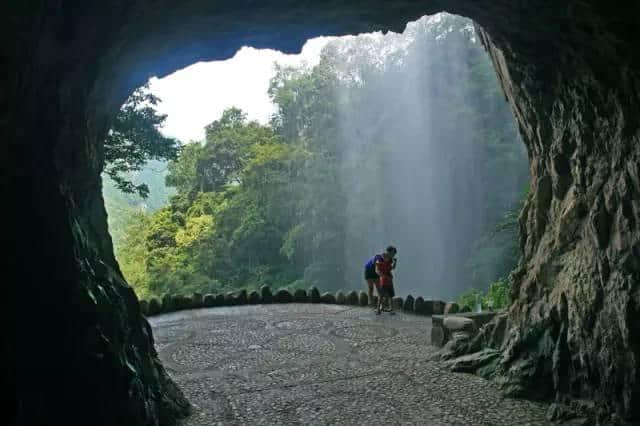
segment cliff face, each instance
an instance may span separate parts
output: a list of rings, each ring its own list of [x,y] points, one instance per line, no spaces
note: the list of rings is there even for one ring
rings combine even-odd
[[[0,123],[2,188],[10,253],[5,272],[1,340],[7,362],[2,382],[15,398],[1,401],[9,423],[22,424],[169,424],[188,411],[187,403],[157,360],[149,328],[113,257],[100,188],[102,142],[110,120],[128,94],[151,74],[162,75],[199,60],[228,58],[243,44],[296,51],[307,37],[382,29],[401,30],[409,19],[444,10],[474,19],[499,75],[529,151],[532,189],[521,217],[523,260],[515,276],[500,380],[512,391],[567,400],[597,400],[600,413],[617,412],[620,417],[637,416],[638,398],[638,273],[640,268],[638,236],[640,182],[638,128],[640,60],[633,38],[640,10],[631,1],[604,7],[601,2],[585,1],[568,6],[539,1],[524,2],[463,0],[412,2],[362,2],[230,2],[149,0],[121,1],[7,1],[0,6]]]
[[[549,45],[555,52],[550,58],[524,60],[508,42],[500,48],[485,31],[481,33],[519,122],[529,152],[531,180],[530,193],[520,217],[523,257],[514,274],[506,338],[502,343],[503,357],[499,373],[506,390],[515,394],[552,398],[577,410],[594,414],[601,420],[638,419],[639,412],[639,323],[640,235],[638,227],[640,216],[640,157],[638,103],[638,51],[631,45],[629,29],[636,25],[623,16],[623,10],[598,10],[582,5],[580,10],[568,8],[564,16],[557,10],[555,19],[565,18],[564,27]]]

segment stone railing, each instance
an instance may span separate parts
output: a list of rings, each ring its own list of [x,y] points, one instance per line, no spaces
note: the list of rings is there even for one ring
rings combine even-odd
[[[143,314],[149,316],[189,309],[280,303],[317,303],[362,306],[367,306],[369,302],[368,294],[363,291],[356,291],[329,293],[321,293],[316,287],[312,287],[308,290],[298,289],[291,291],[287,289],[281,289],[273,293],[269,286],[263,286],[258,290],[251,291],[243,290],[221,294],[203,294],[195,293],[189,296],[179,295],[165,295],[162,299],[154,298],[147,300],[140,300],[140,307]],[[426,316],[458,313],[460,310],[456,302],[445,302],[438,300],[425,299],[409,295],[405,298],[395,296],[392,301],[394,309]],[[377,301],[375,295],[373,302]]]

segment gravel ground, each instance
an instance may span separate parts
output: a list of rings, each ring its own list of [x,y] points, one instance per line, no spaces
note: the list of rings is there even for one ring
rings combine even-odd
[[[544,404],[501,397],[495,384],[475,376],[448,372],[429,359],[434,350],[429,341],[431,318],[399,313],[376,316],[371,309],[351,306],[313,304],[278,304],[184,311],[150,318],[160,356],[167,370],[183,390],[193,406],[193,414],[184,421],[183,425],[308,424],[315,425],[338,424],[503,425],[546,425]]]

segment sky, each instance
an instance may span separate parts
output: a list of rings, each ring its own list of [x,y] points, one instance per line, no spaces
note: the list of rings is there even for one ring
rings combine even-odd
[[[221,117],[223,110],[235,106],[245,111],[250,119],[266,124],[275,109],[268,96],[269,81],[275,73],[274,62],[289,65],[298,65],[305,62],[311,67],[318,63],[321,50],[333,37],[318,37],[307,41],[299,55],[289,55],[274,50],[243,47],[233,57],[225,61],[199,62],[160,79],[154,77],[149,81],[151,91],[162,100],[157,109],[168,116],[164,126],[161,130],[164,135],[179,139],[184,143],[204,139],[204,126]]]

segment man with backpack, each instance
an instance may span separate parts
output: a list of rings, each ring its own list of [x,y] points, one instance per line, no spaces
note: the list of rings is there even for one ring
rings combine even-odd
[[[369,304],[377,308],[373,301],[373,287],[377,289],[380,284],[380,277],[376,271],[377,269],[376,264],[385,261],[385,257],[393,261],[393,268],[395,268],[397,249],[392,246],[388,246],[383,254],[377,254],[370,258],[365,265],[364,277],[368,287],[368,292]],[[380,295],[378,290],[378,297],[380,300]]]

